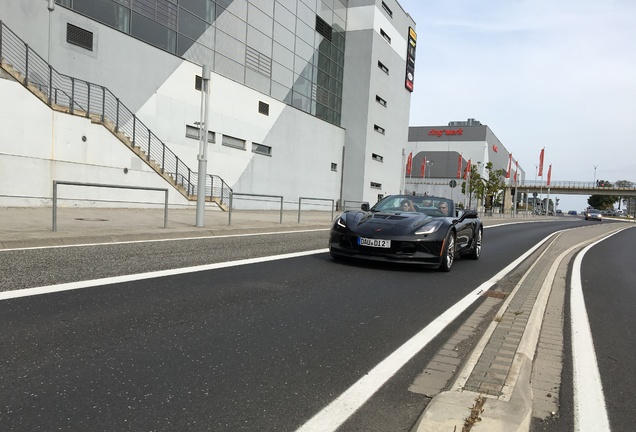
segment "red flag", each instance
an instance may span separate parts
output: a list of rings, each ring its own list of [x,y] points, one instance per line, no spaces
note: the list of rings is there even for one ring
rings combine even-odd
[[[406,171],[406,175],[411,175],[412,165],[412,152],[410,152],[410,153],[407,160]]]
[[[458,158],[457,176],[458,179],[461,178],[461,171],[463,159],[461,153]]]
[[[551,163],[549,166],[547,177],[547,186],[549,186],[551,181]]]
[[[543,172],[544,154],[544,149],[542,149],[540,154],[540,158],[538,170],[538,176],[541,177],[543,176]]]
[[[426,157],[424,157],[422,161],[421,170],[421,177],[424,178],[425,178],[426,161]]]
[[[516,162],[515,169],[514,178],[513,180],[516,185],[517,181],[518,167],[518,159]]]
[[[469,173],[470,173],[471,167],[471,160],[469,159],[464,172],[464,180],[466,180]]]
[[[505,175],[505,178],[508,179],[510,178],[511,171],[512,157],[512,153],[509,154],[509,159],[507,169],[507,171]]]

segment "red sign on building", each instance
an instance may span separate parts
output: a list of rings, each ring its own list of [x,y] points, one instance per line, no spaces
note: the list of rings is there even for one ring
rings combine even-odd
[[[414,81],[415,56],[416,50],[416,41],[417,37],[416,33],[413,28],[409,27],[409,31],[407,48],[406,65],[406,70],[405,87],[411,92],[413,91]]]

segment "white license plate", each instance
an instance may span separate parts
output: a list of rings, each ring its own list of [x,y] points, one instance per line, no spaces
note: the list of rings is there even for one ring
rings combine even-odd
[[[383,248],[390,248],[391,246],[391,241],[389,240],[364,238],[360,237],[359,240],[359,245],[364,246]]]

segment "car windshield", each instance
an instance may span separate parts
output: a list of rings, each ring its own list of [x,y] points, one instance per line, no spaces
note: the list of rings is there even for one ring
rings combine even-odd
[[[415,212],[428,215],[434,217],[445,217],[450,215],[453,210],[452,202],[444,198],[421,196],[389,196],[379,202],[372,207],[370,211],[379,212],[390,212],[411,213]]]

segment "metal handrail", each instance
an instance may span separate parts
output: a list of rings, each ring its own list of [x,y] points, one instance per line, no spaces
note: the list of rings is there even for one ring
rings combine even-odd
[[[160,188],[136,186],[90,183],[77,182],[54,180],[53,183],[52,212],[52,231],[57,232],[57,211],[58,189],[58,185],[84,186],[85,187],[111,188],[122,189],[136,190],[159,191],[164,192],[164,228],[167,228],[168,218],[168,188]]]
[[[45,101],[51,108],[62,111],[68,110],[70,114],[81,115],[101,123],[120,139],[127,139],[132,147],[139,147],[144,154],[147,162],[154,161],[159,165],[161,173],[171,177],[175,185],[181,185],[191,195],[196,194],[196,183],[197,175],[171,150],[131,111],[106,87],[59,73],[45,60],[34,51],[0,20],[0,67],[9,71],[14,70],[24,77],[21,84]],[[231,189],[219,176],[209,175],[211,197],[219,197],[221,203],[228,206]],[[220,195],[213,195],[216,190]]]
[[[267,195],[257,194],[243,193],[231,192],[229,199],[228,221],[228,225],[231,225],[232,210],[234,197],[237,196],[254,197],[275,198],[280,200],[280,209],[279,213],[280,213],[279,223],[282,224],[283,214],[283,196],[275,195]]]
[[[335,204],[335,200],[333,199],[316,198],[310,197],[299,197],[298,204],[298,223],[300,223],[301,216],[301,212],[302,200],[317,201],[324,201],[331,202],[331,219],[329,220],[333,220],[335,218],[333,216]]]

